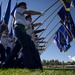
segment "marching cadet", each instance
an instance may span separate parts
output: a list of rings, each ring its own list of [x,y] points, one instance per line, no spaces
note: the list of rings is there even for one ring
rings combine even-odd
[[[15,34],[17,38],[17,39],[21,45],[23,49],[22,50],[23,55],[24,59],[23,57],[24,68],[42,68],[41,62],[40,59],[38,52],[36,52],[35,46],[31,47],[31,42],[33,45],[33,41],[32,43],[31,38],[26,32],[26,30],[29,28],[26,26],[26,22],[25,15],[23,14],[37,15],[43,15],[43,13],[38,12],[30,10],[26,10],[27,8],[27,4],[25,2],[21,2],[20,4],[19,2],[17,9],[16,8],[14,15],[15,21],[14,25],[15,23],[15,29],[14,27]],[[35,63],[36,61],[37,65]]]
[[[35,46],[31,40],[31,38],[26,32],[26,30],[29,28],[26,26],[26,22],[25,15],[23,14],[37,15],[41,15],[42,17],[43,13],[38,12],[30,10],[26,10],[27,6],[26,8],[27,4],[24,2],[20,2],[22,3],[19,3],[17,8],[16,9],[14,15],[15,21],[14,25],[15,24],[14,30],[16,38],[17,38],[16,44],[12,51],[10,53],[7,58],[4,62],[1,67],[5,66],[9,63],[7,62],[13,61],[10,59],[13,59],[15,55],[15,54],[19,52],[22,46],[23,60],[24,66],[22,67],[26,68],[35,69],[33,68],[38,68],[42,69],[42,67],[40,57],[35,47]],[[33,46],[30,45],[33,44]],[[11,63],[10,64],[11,66]]]
[[[3,32],[1,36],[1,42],[5,49],[7,49],[7,38],[8,40],[7,30],[3,31]]]
[[[13,48],[15,44],[14,43],[15,41],[12,34],[8,34],[7,45],[7,51],[8,55]]]

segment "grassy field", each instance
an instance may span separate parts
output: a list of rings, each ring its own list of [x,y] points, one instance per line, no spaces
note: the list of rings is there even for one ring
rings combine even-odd
[[[61,70],[42,70],[44,71],[39,70],[35,70],[21,69],[0,69],[0,75],[75,75],[75,70],[63,70],[65,69]]]

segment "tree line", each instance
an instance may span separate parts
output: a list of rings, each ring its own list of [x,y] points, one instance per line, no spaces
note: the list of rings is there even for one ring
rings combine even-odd
[[[75,65],[75,62],[73,61],[66,61],[68,62],[61,61],[61,62],[58,60],[42,60],[42,64],[43,66],[54,65]]]

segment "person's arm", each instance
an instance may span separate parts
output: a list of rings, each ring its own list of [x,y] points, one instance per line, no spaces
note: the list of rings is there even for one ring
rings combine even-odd
[[[41,40],[45,38],[45,37],[40,38],[38,37],[34,39],[37,40]]]
[[[27,10],[22,13],[24,14],[35,15],[42,15],[42,13],[40,12],[35,11],[31,10]]]
[[[42,25],[42,23],[36,23],[34,24],[30,24],[34,27],[35,27],[39,25]]]

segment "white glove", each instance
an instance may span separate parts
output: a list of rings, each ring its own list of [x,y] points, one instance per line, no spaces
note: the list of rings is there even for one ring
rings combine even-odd
[[[41,16],[45,15],[44,14],[44,12],[41,12]]]
[[[41,26],[42,25],[45,23],[41,22]]]

